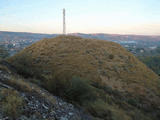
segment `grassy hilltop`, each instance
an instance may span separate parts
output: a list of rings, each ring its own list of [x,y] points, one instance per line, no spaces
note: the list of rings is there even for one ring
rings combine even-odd
[[[22,51],[14,56],[8,59],[8,62],[16,68],[17,72],[25,77],[37,78],[37,80],[33,81],[42,86],[51,92],[77,105],[81,105],[87,111],[93,115],[98,118],[116,120],[144,120],[158,120],[158,115],[160,115],[160,112],[158,108],[160,104],[160,97],[159,99],[160,91],[160,81],[157,75],[149,69],[134,56],[118,44],[101,40],[91,39],[84,39],[79,37],[69,36],[60,36],[50,39],[45,39],[38,42],[26,48]]]

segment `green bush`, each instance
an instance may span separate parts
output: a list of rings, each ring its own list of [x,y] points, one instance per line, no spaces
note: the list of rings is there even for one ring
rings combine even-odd
[[[18,59],[15,60],[17,61],[12,62],[12,64],[16,69],[17,73],[20,73],[18,74],[25,76],[23,77],[29,78],[34,77],[41,78],[41,74],[39,73],[41,73],[39,67],[34,65],[35,64],[31,61],[33,61],[29,54],[25,54],[21,56],[20,55]]]
[[[70,81],[69,89],[68,87],[67,90],[65,92],[65,96],[69,99],[76,101],[80,103],[83,103],[85,101],[93,101],[95,100],[97,96],[96,89],[91,86],[88,81],[88,80],[78,77],[73,77]]]
[[[54,78],[50,78],[47,83],[47,86],[45,86],[48,90],[54,93],[66,98],[67,99],[71,101],[73,101],[77,102],[81,104],[85,101],[91,101],[96,99],[97,95],[96,89],[93,87],[92,87],[88,81],[88,80],[78,77],[74,77],[70,80],[63,78],[64,79],[56,77]]]

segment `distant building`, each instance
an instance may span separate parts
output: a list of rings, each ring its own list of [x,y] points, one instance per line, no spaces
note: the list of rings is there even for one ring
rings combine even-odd
[[[143,51],[145,50],[140,50],[141,53],[145,52]]]
[[[151,46],[153,47],[148,47],[153,50],[157,48],[157,46]]]

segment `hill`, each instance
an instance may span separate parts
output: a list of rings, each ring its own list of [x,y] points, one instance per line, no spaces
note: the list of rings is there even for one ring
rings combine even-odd
[[[26,40],[31,40],[35,41],[39,40],[43,38],[47,38],[54,37],[58,34],[51,34],[53,35],[49,34],[45,34],[35,33],[19,32],[14,32],[4,31],[0,31],[0,42],[10,42],[15,40],[16,41],[21,41],[19,42]]]
[[[152,41],[152,42],[156,41],[160,41],[160,37],[159,35],[155,36],[157,35],[137,35],[127,34],[129,35],[125,34],[127,35],[123,34],[125,35],[121,34],[114,34],[98,33],[92,34],[76,33],[72,33],[69,35],[79,36],[85,38],[93,38],[106,40],[113,41]]]
[[[101,40],[91,39],[84,39],[79,37],[69,36],[60,36],[50,39],[45,39],[38,42],[26,48],[19,53],[8,59],[8,62],[13,66],[14,66],[18,73],[25,77],[29,77],[38,78],[34,82],[42,86],[51,92],[77,105],[83,106],[84,109],[96,117],[108,120],[112,119],[117,120],[121,118],[123,120],[140,120],[144,119],[145,120],[149,119],[158,120],[158,116],[160,113],[158,106],[160,105],[159,99],[160,91],[159,85],[160,81],[157,75],[149,69],[135,57],[118,44]]]

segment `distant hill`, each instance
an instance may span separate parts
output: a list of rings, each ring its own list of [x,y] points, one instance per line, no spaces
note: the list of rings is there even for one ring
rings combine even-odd
[[[75,33],[69,33],[69,35],[79,36],[85,38],[92,38],[104,40],[113,41],[133,41],[131,40],[136,41],[160,41],[160,36],[142,35],[128,35],[112,34],[102,34],[104,33],[91,34]],[[0,41],[3,41],[15,39],[32,39],[39,40],[45,38],[51,38],[55,37],[60,34],[45,34],[35,33],[19,32],[0,31]]]
[[[9,32],[5,31],[0,31],[0,42],[9,41],[18,40],[16,41],[20,40],[24,40],[28,39],[28,40],[32,39],[36,41],[37,40],[38,40],[45,38],[49,38],[54,37],[57,35],[55,34],[52,35],[48,34],[42,34],[34,33],[20,32],[11,32],[7,31]]]
[[[72,35],[88,38],[93,38],[105,40],[114,41],[132,41],[130,40],[137,41],[160,41],[160,36],[145,35],[128,35],[114,34],[107,34],[103,33],[105,34],[101,33],[91,34],[75,33],[71,33],[71,35]]]
[[[25,77],[37,78],[39,80],[32,81],[42,86],[51,92],[77,105],[83,106],[83,108],[94,116],[103,119],[108,120],[158,120],[159,118],[160,111],[158,107],[160,106],[160,85],[159,87],[160,82],[159,77],[142,63],[138,59],[117,43],[109,42],[103,40],[89,39],[85,39],[80,37],[70,36],[57,36],[59,37],[48,39],[44,39],[26,48],[22,51],[7,60],[17,71],[17,72]]]

